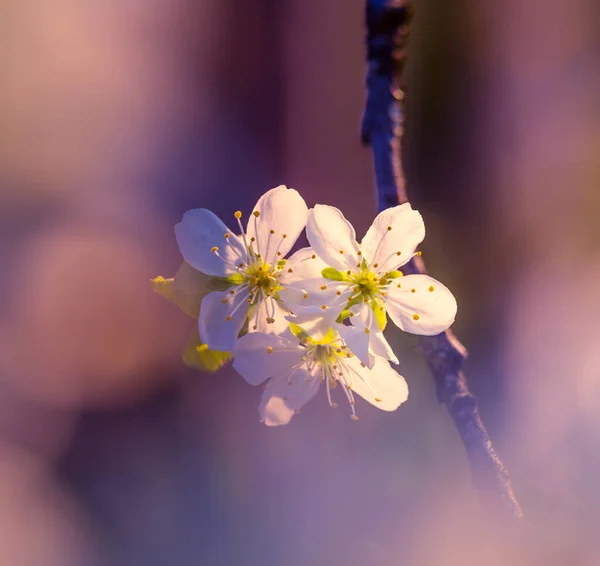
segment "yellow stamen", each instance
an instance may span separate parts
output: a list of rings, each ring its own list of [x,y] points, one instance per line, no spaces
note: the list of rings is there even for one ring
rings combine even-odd
[[[241,211],[237,211],[234,213],[234,217],[237,219],[239,219],[243,216],[242,215]]]
[[[420,316],[419,315],[415,313],[413,316],[413,318],[415,321],[420,319]]]
[[[266,349],[267,353],[270,354],[273,352],[273,348],[270,346],[269,345]]]

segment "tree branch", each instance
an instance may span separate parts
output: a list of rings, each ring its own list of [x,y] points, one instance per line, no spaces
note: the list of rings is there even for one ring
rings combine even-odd
[[[366,0],[367,47],[367,101],[363,118],[361,136],[363,144],[372,146],[379,210],[407,202],[406,183],[402,168],[401,147],[403,112],[402,104],[403,96],[399,80],[404,66],[406,45],[413,6],[408,0]],[[438,335],[421,337],[420,344],[434,377],[438,400],[446,405],[462,439],[470,462],[474,481],[486,504],[494,509],[494,513],[509,513],[520,518],[522,512],[513,492],[506,469],[498,457],[479,415],[476,399],[470,391],[461,367],[468,353],[450,330]],[[402,269],[407,273],[426,273],[424,262],[417,256]]]

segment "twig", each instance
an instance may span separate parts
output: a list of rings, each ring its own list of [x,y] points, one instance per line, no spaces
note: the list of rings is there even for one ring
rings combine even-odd
[[[403,110],[401,102],[403,98],[399,80],[404,64],[409,22],[414,8],[409,1],[395,0],[366,0],[368,66],[367,75],[367,101],[363,119],[361,136],[363,144],[372,146],[379,210],[407,202],[406,181],[402,170],[401,146]],[[446,405],[463,441],[470,462],[474,482],[482,495],[485,503],[493,508],[495,513],[508,512],[519,518],[523,513],[515,497],[505,468],[496,453],[479,415],[476,399],[469,390],[466,378],[461,369],[467,354],[466,350],[449,330],[439,335],[421,337],[420,344],[434,377],[438,400]],[[402,269],[407,273],[427,273],[422,259],[417,257]]]

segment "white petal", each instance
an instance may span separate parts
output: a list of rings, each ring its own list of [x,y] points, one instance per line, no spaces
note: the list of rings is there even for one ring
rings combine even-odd
[[[304,200],[296,190],[287,188],[281,185],[265,193],[258,201],[252,213],[257,212],[261,215],[256,218],[253,213],[249,218],[247,226],[247,238],[256,237],[255,250],[260,252],[265,261],[271,264],[278,259],[284,258],[296,241],[307,223],[308,209]],[[275,255],[278,250],[281,255]]]
[[[398,364],[399,362],[391,347],[385,338],[375,317],[370,304],[362,303],[351,308],[351,312],[357,312],[358,316],[354,316],[350,318],[352,325],[361,328],[366,327],[370,329],[369,339],[370,337],[370,352],[372,355],[379,356]]]
[[[355,326],[348,326],[341,324],[334,324],[334,328],[348,347],[351,352],[362,362],[368,367],[372,368],[375,361],[373,356],[369,352],[370,336],[365,333],[365,327],[360,328]]]
[[[337,208],[325,205],[316,205],[309,213],[306,228],[307,237],[311,246],[320,257],[330,266],[342,271],[349,270],[355,271],[359,262],[358,247],[354,228]]]
[[[423,220],[419,212],[411,209],[410,204],[406,203],[398,206],[389,208],[378,214],[362,241],[361,248],[366,260],[372,264],[378,264],[377,271],[391,271],[404,264],[410,260],[417,247],[423,240],[425,236],[425,228]]]
[[[248,305],[243,303],[228,321],[227,317],[240,302],[246,303],[247,293],[238,293],[233,299],[232,304],[229,291],[209,293],[202,301],[200,309],[199,324],[199,332],[201,340],[211,349],[222,351],[229,351],[233,348],[248,313]],[[228,299],[228,303],[223,303],[223,299]]]
[[[307,307],[302,309],[300,313],[293,316],[288,316],[287,320],[297,325],[305,331],[309,336],[315,340],[320,340],[325,337],[339,315],[335,310],[328,310],[324,311],[318,307]]]
[[[374,406],[385,411],[395,411],[399,405],[406,401],[408,394],[408,388],[405,379],[395,371],[386,360],[376,357],[374,367],[370,370],[360,365],[360,361],[355,356],[345,361],[346,366],[352,371],[352,390]]]
[[[259,302],[256,308],[258,310],[251,313],[249,324],[249,332],[259,331],[268,334],[280,334],[286,330],[289,326],[289,322],[285,319],[290,314],[288,310],[284,308],[282,302],[269,298],[262,298]],[[267,322],[267,319],[275,321],[273,322]]]
[[[287,285],[284,289],[279,292],[281,298],[294,314],[300,313],[304,307],[320,307],[324,306],[329,310],[337,310],[336,318],[345,307],[352,292],[352,288],[348,283],[330,280],[320,277],[316,278],[298,281]]]
[[[299,250],[292,255],[287,261],[281,274],[279,279],[282,284],[287,284],[303,280],[321,277],[322,270],[329,267],[315,252],[310,246]]]
[[[193,209],[184,213],[182,221],[175,226],[176,239],[183,257],[186,262],[199,271],[208,275],[224,277],[234,273],[235,269],[228,264],[236,264],[241,261],[246,262],[244,248],[239,240],[219,218],[207,209]],[[220,255],[227,260],[227,264],[211,250],[216,246]],[[231,235],[228,244],[225,237],[226,233]]]
[[[417,274],[403,277],[394,280],[388,289],[384,302],[387,312],[394,323],[403,330],[414,334],[425,335],[434,335],[440,333],[449,328],[455,318],[457,310],[457,303],[450,290],[436,280],[426,275]]]
[[[399,364],[399,361],[392,348],[382,332],[379,330],[375,330],[371,332],[370,339],[370,351],[374,356],[378,356],[388,360],[395,364]]]
[[[290,378],[286,377],[275,378],[270,380],[264,393],[259,408],[259,414],[262,421],[268,426],[275,426],[287,424],[291,419],[295,411],[299,409],[313,397],[319,388],[320,382],[318,376],[311,376],[304,367],[296,371]]]
[[[281,336],[253,332],[241,337],[236,343],[232,353],[234,358],[233,366],[251,385],[258,385],[267,378],[283,374],[288,375],[293,367],[300,362],[306,350],[300,346],[296,339],[291,340]]]

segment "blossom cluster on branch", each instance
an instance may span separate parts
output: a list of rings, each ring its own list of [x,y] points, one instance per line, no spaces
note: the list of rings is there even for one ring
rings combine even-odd
[[[357,242],[354,228],[337,208],[319,204],[310,210],[297,191],[280,185],[262,195],[244,225],[240,210],[232,214],[238,229],[232,230],[208,209],[188,210],[174,230],[185,263],[174,279],[155,278],[155,289],[198,319],[198,340],[192,341],[197,355],[215,356],[216,364],[232,356],[234,368],[252,385],[267,384],[259,407],[260,419],[269,426],[286,424],[323,384],[330,406],[335,407],[331,391],[339,385],[350,406],[351,417],[356,421],[355,394],[382,410],[393,411],[408,398],[407,382],[389,365],[399,363],[384,335],[388,316],[395,325],[409,333],[432,336],[446,330],[454,320],[457,308],[453,294],[438,281],[424,274],[404,275],[400,268],[412,258],[425,235],[424,219],[407,203],[384,210],[374,220],[361,242]],[[286,257],[304,229],[310,245]]]

